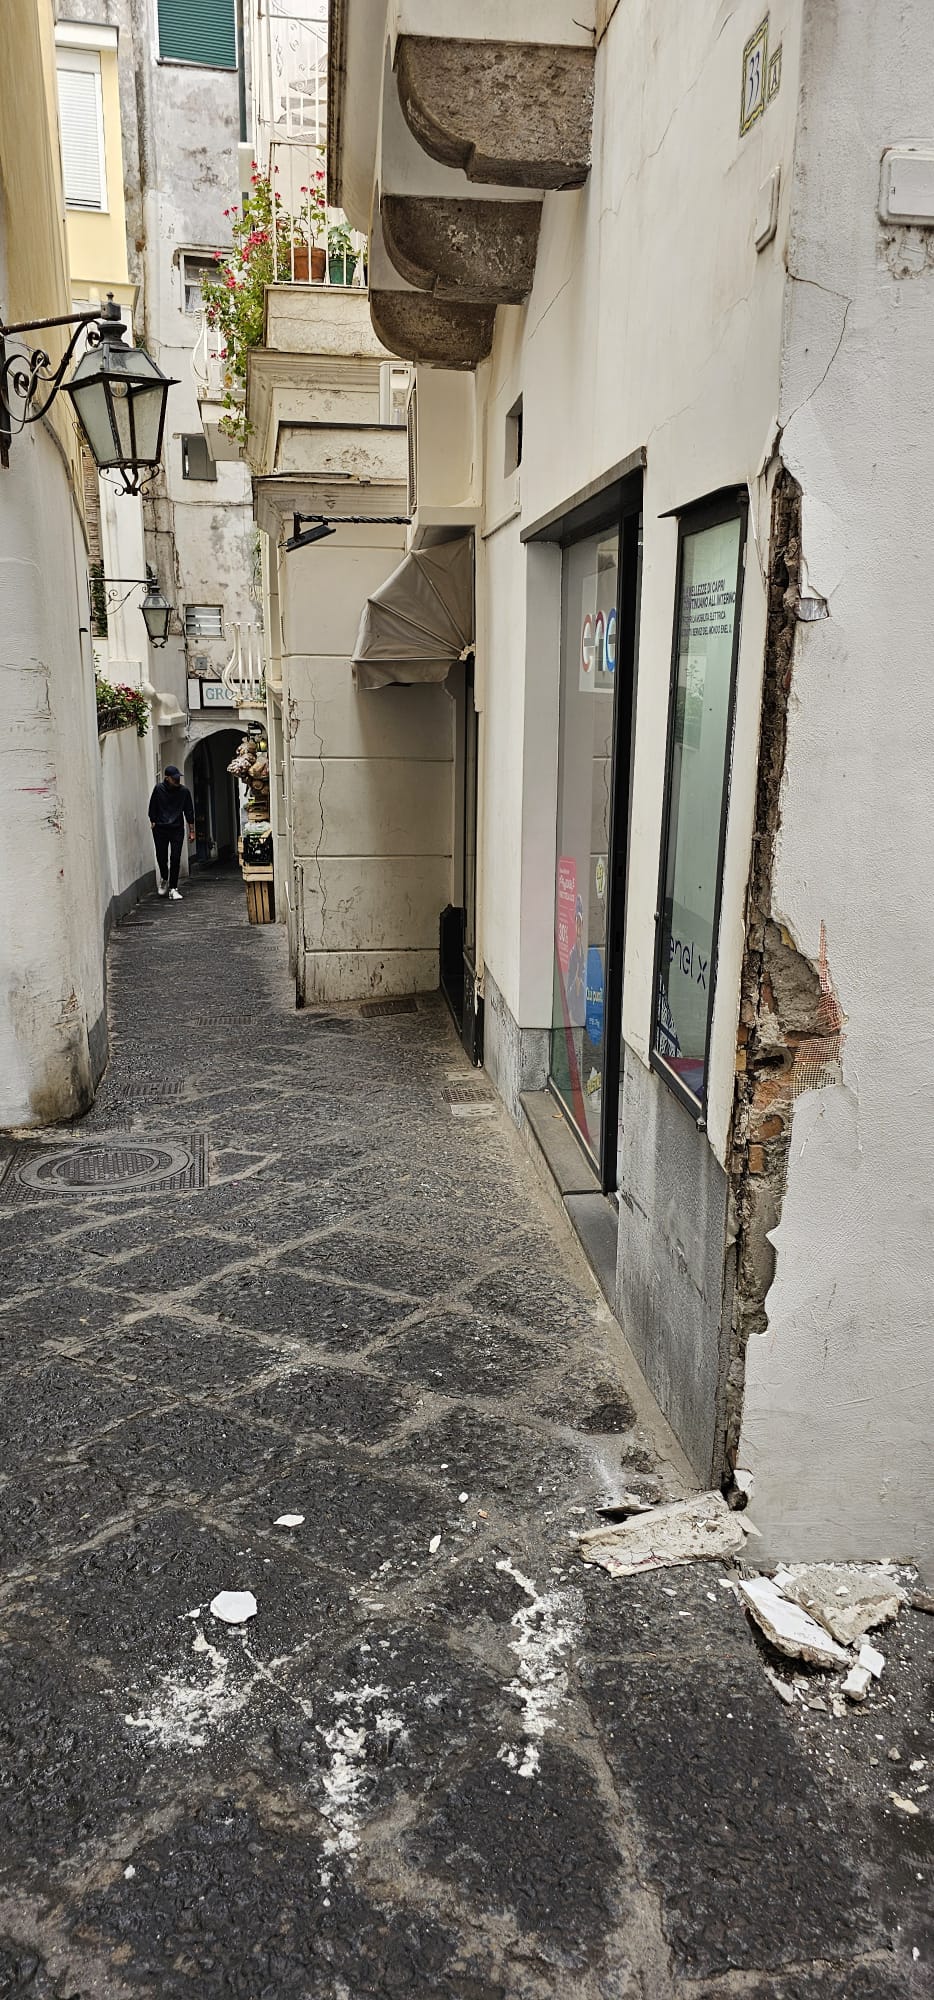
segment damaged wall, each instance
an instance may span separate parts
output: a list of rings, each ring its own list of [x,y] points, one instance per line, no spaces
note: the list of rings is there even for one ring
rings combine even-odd
[[[934,739],[927,534],[934,489],[930,360],[934,273],[931,261],[901,255],[879,217],[880,164],[886,147],[907,140],[934,143],[929,81],[934,69],[934,18],[924,0],[900,7],[897,45],[887,15],[864,0],[839,8],[807,0],[782,377],[781,456],[801,495],[799,588],[825,616],[796,624],[785,765],[769,898],[754,897],[762,973],[757,1004],[754,953],[742,999],[746,1066],[738,1121],[741,1288],[748,1338],[738,1462],[754,1474],[753,1516],[766,1535],[764,1554],[934,1558],[934,1420],[929,1321],[934,1245],[927,1188],[933,1128],[926,1057],[931,1041],[932,936],[928,913],[934,854],[929,746]],[[816,1022],[829,1060],[808,1073],[791,1057],[795,1034],[813,1035]],[[774,1059],[767,1048],[773,1014],[778,1023]]]

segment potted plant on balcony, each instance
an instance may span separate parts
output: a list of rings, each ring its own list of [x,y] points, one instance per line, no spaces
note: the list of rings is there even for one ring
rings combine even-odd
[[[260,171],[254,162],[250,189],[241,206],[225,210],[234,243],[229,253],[216,252],[217,276],[202,283],[202,293],[207,323],[222,339],[225,378],[223,432],[240,444],[245,443],[248,429],[245,412],[246,369],[249,350],[262,342],[266,286],[273,284],[307,281],[308,276],[324,278],[326,252],[313,241],[326,230],[323,169],[316,174],[313,187],[301,187],[298,210],[288,211],[270,175]]]
[[[357,257],[350,228],[344,217],[327,225],[327,239],[328,275],[330,284],[345,286],[352,282]]]

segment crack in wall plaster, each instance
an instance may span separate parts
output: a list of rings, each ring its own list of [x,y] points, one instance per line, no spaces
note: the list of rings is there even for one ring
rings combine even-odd
[[[725,1276],[724,1311],[730,1330],[724,1399],[723,1460],[728,1477],[735,1466],[742,1417],[746,1350],[750,1336],[768,1331],[767,1301],[777,1267],[773,1237],[780,1221],[786,1188],[795,1102],[806,1092],[843,1083],[842,1056],[845,1015],[833,984],[823,921],[816,963],[803,952],[789,926],[779,920],[772,900],[775,847],[781,820],[781,798],[803,565],[801,546],[802,488],[783,465],[773,488],[768,612],[754,836],[747,899],[730,1168],[730,1255]]]

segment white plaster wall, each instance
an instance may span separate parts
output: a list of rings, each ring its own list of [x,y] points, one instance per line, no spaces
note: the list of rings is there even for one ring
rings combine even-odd
[[[895,36],[889,13],[861,0],[838,8],[807,0],[800,127],[789,261],[791,274],[782,383],[782,455],[803,488],[803,548],[811,588],[827,597],[829,618],[798,629],[775,887],[776,907],[803,953],[816,960],[823,922],[831,974],[846,1017],[842,1085],[800,1098],[794,1115],[788,1185],[777,1242],[777,1275],[767,1302],[769,1330],[749,1346],[741,1460],[755,1475],[754,1515],[773,1547],[827,1556],[909,1554],[934,1562],[934,1383],[929,1356],[934,1253],[929,1186],[934,1120],[929,1081],[934,940],[929,912],[934,863],[930,747],[934,737],[934,684],[930,670],[930,550],[934,499],[934,232],[884,231],[878,217],[881,154],[895,142],[934,144],[934,18],[925,0],[904,0]]]
[[[146,883],[147,876],[154,875],[154,853],[147,809],[152,786],[151,755],[148,737],[140,739],[134,727],[107,733],[99,738],[101,829],[100,910],[102,924],[109,908],[137,883]]]
[[[279,558],[283,699],[288,770],[283,802],[294,865],[294,908],[289,923],[299,998],[314,1002],[432,989],[438,984],[439,917],[451,894],[453,704],[443,687],[394,687],[357,694],[353,684],[351,657],[363,602],[403,558],[404,531],[397,527],[338,527],[333,539]]]
[[[3,821],[0,879],[0,1125],[34,1124],[74,1116],[91,1102],[93,1047],[100,1058],[104,1031],[98,836],[98,752],[83,543],[63,461],[51,434],[36,424],[13,442],[10,467],[0,478],[0,665],[3,727],[0,737],[0,811]]]
[[[593,169],[584,189],[545,197],[535,284],[525,309],[499,312],[493,356],[477,376],[486,432],[485,499],[489,515],[509,507],[500,466],[506,411],[522,391],[525,448],[519,479],[522,527],[546,514],[635,451],[646,449],[645,536],[624,1016],[625,1039],[647,1060],[652,1010],[651,983],[675,578],[676,528],[665,512],[727,485],[753,486],[760,538],[768,505],[756,482],[777,418],[784,272],[795,126],[801,0],[779,0],[770,10],[770,45],[783,44],[783,79],[778,95],[744,140],[738,129],[743,44],[762,18],[752,0],[694,9],[670,0],[641,0],[616,10],[597,52]],[[517,798],[518,747],[525,744],[526,718],[556,711],[556,688],[544,692],[544,662],[521,660],[526,558],[516,535],[505,530],[487,545],[489,715],[485,717],[485,824],[509,834],[505,852],[494,858],[488,846],[481,892],[485,961],[523,1026],[541,1026],[551,1011],[550,931],[519,991],[515,946],[520,876],[530,857]],[[747,567],[708,1125],[714,1151],[724,1159],[730,1118],[743,911],[753,811],[765,613],[764,590],[752,542]],[[784,171],[777,239],[760,256],[753,241],[758,189],[777,165]],[[553,828],[556,767],[535,759],[536,785],[549,784]]]

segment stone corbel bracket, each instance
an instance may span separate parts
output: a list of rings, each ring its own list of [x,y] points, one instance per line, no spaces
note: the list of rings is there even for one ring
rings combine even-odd
[[[489,355],[492,346],[495,307],[468,303],[456,304],[438,300],[423,291],[371,289],[369,294],[371,322],[375,333],[390,353],[417,363],[449,369],[473,369]]]
[[[383,242],[393,266],[408,283],[440,300],[493,305],[519,303],[528,295],[533,281],[541,212],[541,202],[494,201],[392,194],[384,194],[379,202]]]
[[[546,191],[579,187],[590,170],[595,56],[593,48],[402,35],[397,43],[395,63],[400,104],[408,127],[426,154],[450,168],[462,169],[469,181]]]

